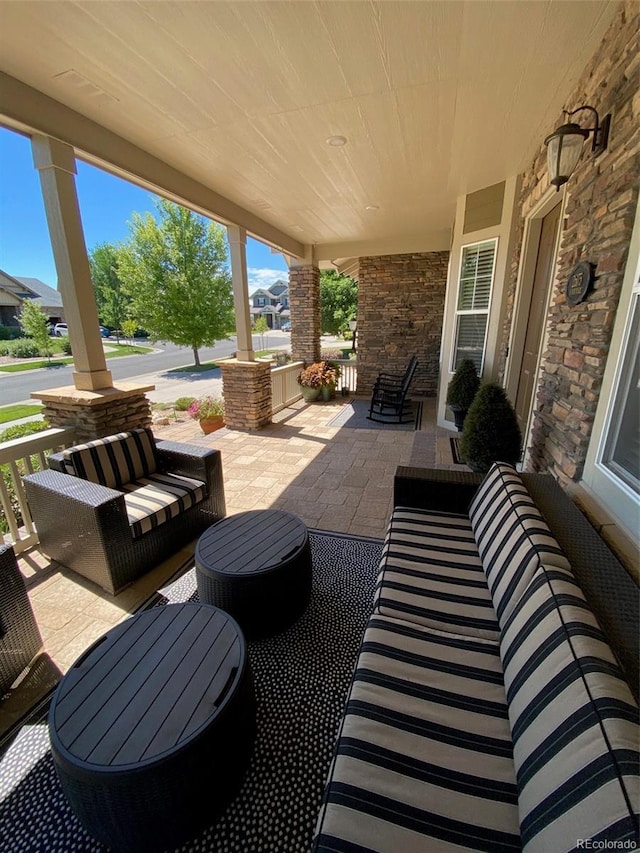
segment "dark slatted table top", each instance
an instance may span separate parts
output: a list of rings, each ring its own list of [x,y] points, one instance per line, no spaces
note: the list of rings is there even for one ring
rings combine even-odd
[[[285,562],[303,546],[307,539],[307,529],[303,522],[293,514],[278,510],[255,510],[240,513],[223,519],[212,526],[201,536],[196,547],[195,560],[199,567],[215,572],[247,575],[270,571]]]
[[[116,770],[148,764],[186,746],[218,713],[234,690],[244,668],[246,649],[236,624],[226,613],[208,605],[189,603],[157,607],[130,618],[107,633],[80,658],[63,678],[52,702],[49,720],[53,748],[61,757],[87,769]]]

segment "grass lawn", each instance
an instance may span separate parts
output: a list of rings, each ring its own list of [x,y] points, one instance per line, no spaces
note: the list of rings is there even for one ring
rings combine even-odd
[[[0,365],[0,371],[10,373],[36,369],[56,369],[57,367],[73,363],[72,357],[64,357],[49,361],[45,359],[34,361],[30,361],[18,362],[11,364]],[[153,348],[134,345],[114,344],[109,344],[109,351],[105,352],[105,359],[130,355],[149,353]]]
[[[42,406],[39,404],[16,404],[7,406],[0,407],[0,424],[5,423],[38,414],[42,410]]]
[[[178,367],[167,371],[169,373],[196,373],[208,371],[219,367],[219,363],[215,361],[203,362],[199,365],[190,365]],[[276,349],[259,350],[255,352],[255,357],[262,357],[281,351]]]

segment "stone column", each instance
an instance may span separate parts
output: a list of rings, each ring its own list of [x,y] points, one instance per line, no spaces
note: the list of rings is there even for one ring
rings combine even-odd
[[[320,360],[321,354],[320,277],[320,271],[317,266],[307,265],[301,266],[291,265],[289,272],[289,293],[292,329],[291,336],[292,356],[294,360],[301,360],[308,364]]]
[[[46,214],[58,277],[58,286],[61,292],[73,355],[75,369],[73,376],[76,388],[84,390],[96,390],[112,387],[112,376],[107,368],[100,334],[98,317],[75,186],[76,171],[74,149],[69,145],[48,137],[36,135],[32,137],[32,150],[35,167],[39,172]]]
[[[236,323],[237,347],[236,357],[240,361],[254,362],[255,358],[252,342],[246,258],[246,230],[236,225],[228,225],[227,231],[230,248],[233,288]]]
[[[234,429],[258,429],[270,423],[272,418],[271,370],[270,363],[257,361],[250,362],[232,359],[219,362],[223,381],[225,412],[225,426]]]

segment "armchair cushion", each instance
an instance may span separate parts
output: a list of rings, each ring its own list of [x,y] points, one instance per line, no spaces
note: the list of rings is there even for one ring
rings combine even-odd
[[[115,489],[122,489],[124,485],[148,476],[155,473],[158,467],[153,435],[150,430],[140,428],[124,433],[120,433],[85,443],[63,451],[62,456],[62,470],[66,473]]]
[[[203,482],[183,476],[155,473],[148,477],[123,485],[125,503],[127,515],[134,540],[202,501],[206,495],[206,487]]]

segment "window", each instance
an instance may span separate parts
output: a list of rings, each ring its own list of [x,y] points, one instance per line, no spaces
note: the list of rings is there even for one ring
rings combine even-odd
[[[497,239],[463,247],[462,252],[457,301],[455,343],[453,351],[453,362],[451,370],[455,371],[462,360],[469,357],[474,363],[480,376],[483,368],[488,317],[495,266]]]
[[[640,413],[640,367],[638,359],[640,352],[640,291],[636,290],[633,296],[628,335],[625,345],[619,377],[615,393],[611,419],[605,438],[601,464],[640,497],[640,432],[638,428]]]

